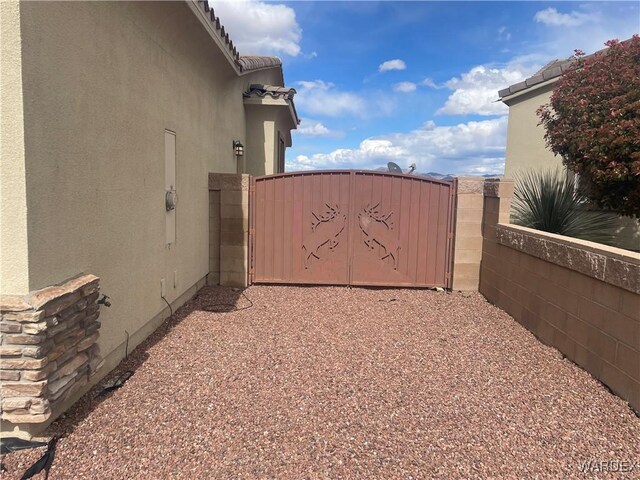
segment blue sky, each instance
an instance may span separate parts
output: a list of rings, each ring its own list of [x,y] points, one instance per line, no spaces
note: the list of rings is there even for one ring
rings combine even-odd
[[[272,2],[251,0],[214,2],[214,8],[242,54],[272,54],[282,58],[286,85],[296,88],[295,104],[302,122],[293,135],[293,146],[287,150],[286,167],[288,171],[333,168],[379,168],[393,161],[404,167],[416,162],[419,171],[461,174],[494,174],[503,172],[508,109],[498,99],[497,91],[524,79],[553,59],[569,57],[575,48],[590,53],[604,47],[604,41],[612,38],[625,39],[640,31],[640,2],[314,2],[310,1]]]

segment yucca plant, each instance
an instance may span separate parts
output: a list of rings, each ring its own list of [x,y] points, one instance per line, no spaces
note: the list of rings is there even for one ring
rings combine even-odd
[[[600,243],[609,243],[613,238],[617,217],[609,213],[589,209],[589,202],[585,195],[577,188],[575,176],[567,172],[561,172],[557,170],[548,169],[546,170],[530,170],[515,176],[515,181],[512,214],[512,222],[518,225],[553,233]]]

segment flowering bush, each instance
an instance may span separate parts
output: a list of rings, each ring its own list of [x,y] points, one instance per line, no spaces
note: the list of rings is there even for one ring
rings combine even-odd
[[[542,106],[537,112],[546,130],[545,139],[548,147],[556,154],[562,156],[564,165],[570,170],[580,175],[580,185],[584,192],[598,207],[626,215],[640,217],[640,36],[636,35],[623,43],[613,39],[605,43],[609,49],[588,57],[576,49],[572,66],[556,83],[549,104]]]

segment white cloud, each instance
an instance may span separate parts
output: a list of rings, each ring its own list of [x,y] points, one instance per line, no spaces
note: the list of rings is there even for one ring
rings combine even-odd
[[[438,110],[437,114],[462,115],[466,114],[495,115],[505,114],[509,109],[503,103],[498,101],[498,91],[523,80],[533,73],[538,66],[509,65],[503,68],[491,68],[487,66],[482,65],[471,68],[471,70],[449,80],[444,85],[453,91],[442,108]]]
[[[393,70],[405,70],[406,66],[405,62],[399,59],[394,59],[386,61],[379,65],[378,70],[381,74],[382,73]]]
[[[426,78],[419,83],[422,85],[431,88],[437,89],[444,88],[444,87],[445,86],[436,84],[434,80],[432,78],[428,77]]]
[[[638,8],[632,3],[620,4],[615,8],[603,8],[600,4],[588,2],[581,5],[580,12],[572,12],[568,14],[560,14],[557,18],[553,13],[542,17],[551,22],[553,18],[556,23],[546,23],[551,26],[560,26],[564,28],[553,28],[545,29],[543,42],[536,46],[536,52],[545,55],[545,63],[556,58],[562,59],[570,57],[575,49],[580,49],[588,54],[605,48],[604,43],[610,39],[617,38],[621,40],[630,38],[633,34],[638,33]],[[582,22],[578,28],[571,28],[570,23]],[[570,17],[567,21],[562,15]],[[565,24],[558,23],[565,21]]]
[[[501,26],[498,30],[498,39],[501,40],[506,41],[510,41],[511,37],[511,33],[509,32],[508,31],[506,26]]]
[[[214,1],[212,6],[228,32],[231,39],[242,54],[284,54],[296,57],[300,52],[300,43],[302,31],[296,20],[295,11],[286,5],[269,3],[257,0],[238,0],[236,1]]]
[[[398,83],[393,86],[393,90],[397,92],[407,93],[412,92],[416,90],[417,86],[415,83],[411,82],[401,82],[399,83]]]
[[[326,136],[331,133],[329,129],[324,126],[321,122],[314,122],[312,123],[306,120],[301,120],[301,122],[297,129],[298,130],[293,131],[301,135],[318,136]]]
[[[299,86],[295,100],[298,108],[306,114],[317,115],[322,115],[334,117],[344,115],[363,116],[366,108],[366,102],[356,93],[339,91],[333,83],[316,80],[314,81],[302,81],[296,82]]]
[[[441,173],[468,174],[498,174],[503,172],[506,137],[507,116],[499,118],[477,122],[464,123],[453,126],[438,126],[432,121],[428,121],[421,128],[405,133],[397,133],[363,140],[357,148],[349,149],[338,149],[328,153],[318,153],[311,155],[300,155],[287,162],[287,171],[329,168],[379,168],[391,160],[405,167],[415,162],[419,172],[437,171]]]
[[[331,130],[322,123],[318,121],[305,118],[302,118],[300,124],[296,130],[293,130],[293,134],[300,135],[318,137],[339,137],[343,136],[343,132]]]
[[[579,26],[587,22],[598,20],[595,15],[573,11],[569,13],[560,13],[554,8],[550,7],[548,8],[537,12],[534,16],[534,20],[539,23],[542,23],[548,26],[561,26],[572,27]]]

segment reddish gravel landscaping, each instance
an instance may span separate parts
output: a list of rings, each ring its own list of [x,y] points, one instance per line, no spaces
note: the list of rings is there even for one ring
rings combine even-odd
[[[48,429],[47,435],[62,434],[50,479],[277,478],[593,478],[594,474],[580,474],[580,462],[613,460],[640,462],[640,422],[627,405],[585,372],[543,344],[503,312],[487,303],[480,294],[439,293],[431,291],[253,286],[245,291],[254,306],[234,313],[203,312],[205,306],[227,301],[248,307],[248,301],[230,289],[205,289],[142,345],[112,375],[131,368],[136,371],[123,388],[101,398],[94,389]],[[9,472],[5,478],[18,478],[43,449],[10,454],[4,459]],[[629,476],[640,478],[640,464]]]

